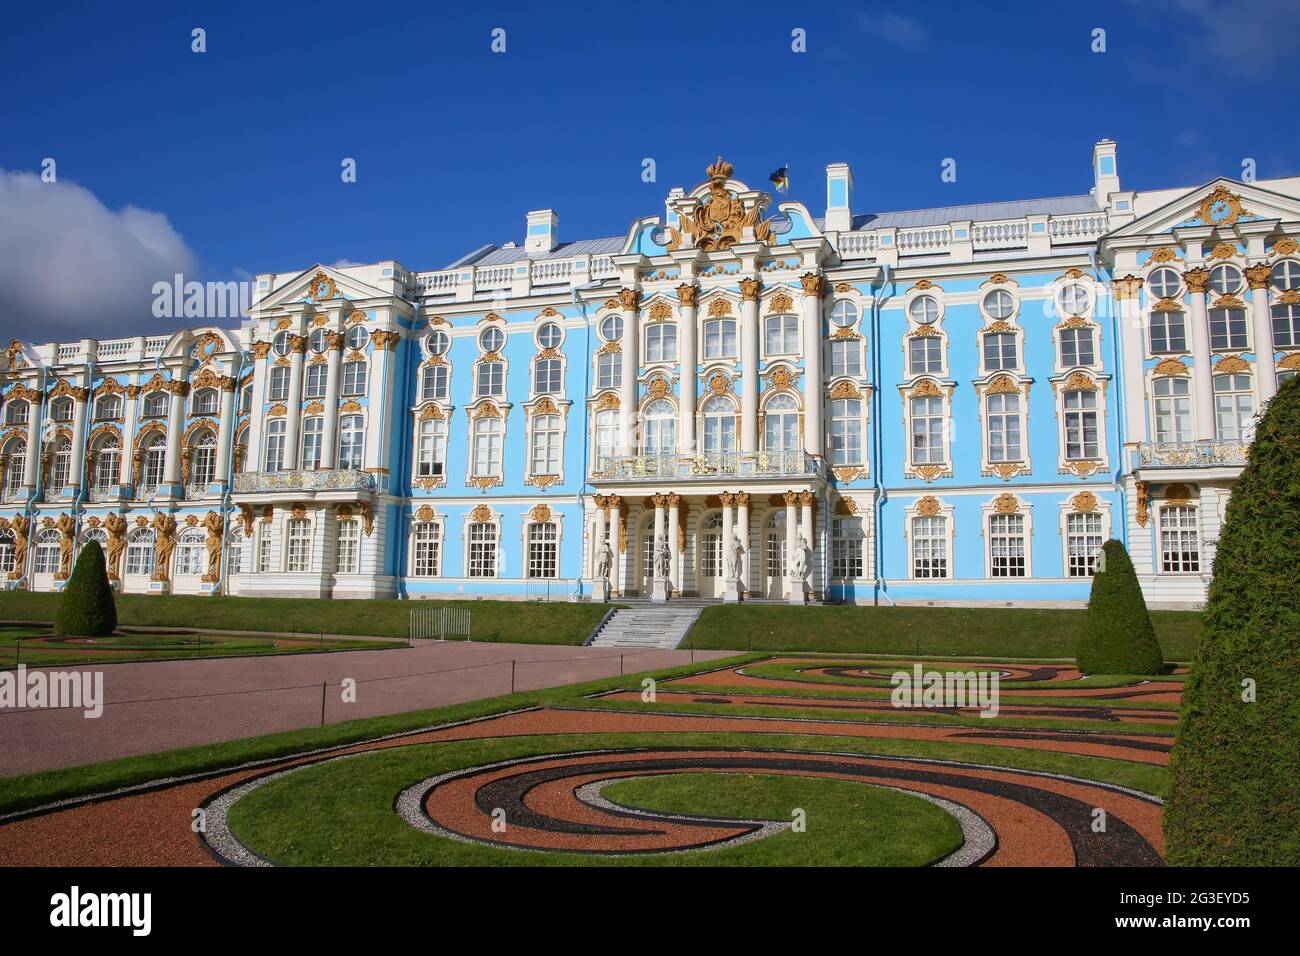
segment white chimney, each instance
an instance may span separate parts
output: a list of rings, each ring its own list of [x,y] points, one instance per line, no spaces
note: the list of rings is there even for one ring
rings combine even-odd
[[[827,202],[824,226],[824,232],[847,232],[852,230],[852,213],[851,208],[853,181],[851,170],[847,163],[834,163],[826,166],[827,182]]]
[[[530,254],[550,252],[558,246],[558,217],[554,211],[548,210],[528,211],[525,242],[525,251]]]
[[[1120,190],[1120,182],[1117,169],[1116,143],[1108,138],[1095,143],[1093,150],[1094,195],[1099,208],[1106,209],[1109,197]]]

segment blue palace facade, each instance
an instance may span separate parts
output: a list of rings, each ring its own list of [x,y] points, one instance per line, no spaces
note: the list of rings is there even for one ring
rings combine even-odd
[[[818,213],[749,187],[722,158],[708,166],[703,181],[609,238],[562,241],[555,211],[527,212],[523,241],[481,246],[438,271],[412,271],[396,261],[256,276],[250,317],[237,329],[206,323],[169,335],[42,344],[14,340],[0,356],[0,580],[6,588],[62,589],[82,542],[100,540],[115,584],[126,592],[341,597],[590,599],[605,561],[614,598],[647,597],[665,544],[670,594],[723,600],[738,559],[737,591],[747,600],[1068,606],[1087,601],[1096,551],[1111,536],[1125,541],[1153,606],[1186,607],[1203,602],[1227,500],[1245,462],[1255,417],[1283,380],[1300,372],[1300,179],[1232,181],[1142,192],[1122,189],[1114,142],[1095,144],[1081,195],[893,212],[861,212],[849,164],[827,166],[825,208]]]

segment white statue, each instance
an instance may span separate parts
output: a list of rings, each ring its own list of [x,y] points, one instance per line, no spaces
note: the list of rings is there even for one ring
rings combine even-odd
[[[731,578],[740,579],[744,576],[744,564],[745,548],[739,537],[734,537],[730,547],[730,560]]]
[[[654,564],[655,575],[660,578],[665,579],[669,577],[671,569],[671,550],[666,537],[660,537],[656,547]]]
[[[614,557],[613,553],[608,541],[603,541],[597,553],[596,570],[596,578],[604,581],[608,581],[611,573]]]
[[[811,572],[812,558],[812,553],[806,538],[801,533],[798,537],[797,545],[792,555],[791,566],[793,576],[801,580],[806,580]]]

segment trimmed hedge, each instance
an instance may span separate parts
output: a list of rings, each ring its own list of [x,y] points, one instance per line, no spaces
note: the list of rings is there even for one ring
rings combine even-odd
[[[1257,428],[1248,463],[1234,489],[1220,536],[1203,624],[1204,635],[1186,683],[1179,732],[1170,760],[1171,787],[1163,819],[1169,863],[1184,865],[1235,866],[1262,865],[1300,867],[1300,590],[1296,548],[1300,540],[1300,381],[1285,382],[1271,402]],[[1254,702],[1247,701],[1251,681],[1255,691]]]
[[[54,624],[54,633],[61,635],[100,636],[111,635],[117,626],[117,614],[113,592],[107,577],[104,554],[98,541],[90,541],[83,548],[77,559],[69,581],[62,593]]]
[[[1077,664],[1086,674],[1159,674],[1163,668],[1163,658],[1132,562],[1120,540],[1111,539],[1104,544],[1098,569],[1093,579],[1089,602],[1076,653]]]

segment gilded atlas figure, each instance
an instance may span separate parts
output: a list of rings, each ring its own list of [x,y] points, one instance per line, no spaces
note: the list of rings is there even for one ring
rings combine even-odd
[[[225,527],[225,521],[223,517],[215,512],[209,511],[204,519],[203,524],[208,533],[205,542],[207,552],[208,568],[206,573],[202,577],[202,581],[206,583],[214,583],[220,580],[220,564]]]
[[[155,515],[153,523],[153,528],[155,532],[155,568],[151,580],[161,582],[169,581],[169,569],[170,559],[175,546],[175,534],[177,525],[175,517],[170,515],[160,512]]]
[[[21,580],[25,575],[26,562],[31,525],[31,519],[19,513],[10,522],[10,527],[14,535],[14,570],[9,573],[10,580]]]
[[[64,512],[56,521],[54,526],[60,533],[60,542],[59,546],[60,560],[59,570],[55,576],[56,580],[67,580],[71,575],[75,542],[75,519]]]
[[[107,534],[107,553],[106,557],[107,573],[109,580],[118,580],[120,564],[126,541],[125,537],[128,525],[126,518],[118,513],[111,513],[104,518],[102,525],[105,529]]]

